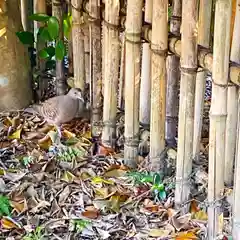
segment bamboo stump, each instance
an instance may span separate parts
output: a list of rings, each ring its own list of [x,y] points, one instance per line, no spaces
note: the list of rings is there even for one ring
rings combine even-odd
[[[106,0],[105,5],[105,22],[106,20],[104,35],[105,33],[105,47],[104,45],[105,53],[105,63],[104,96],[103,119],[103,123],[104,125],[102,135],[102,143],[107,146],[114,148],[116,141],[116,125],[117,103],[117,98],[118,80],[120,53],[119,34],[118,29],[120,4],[118,0]]]
[[[125,73],[125,134],[124,157],[127,165],[131,167],[136,167],[137,163],[139,138],[139,102],[140,80],[140,61],[141,63],[140,54],[141,35],[142,27],[142,12],[143,0],[132,0],[127,2],[126,32],[125,34],[126,42],[126,53],[125,62],[126,66]]]

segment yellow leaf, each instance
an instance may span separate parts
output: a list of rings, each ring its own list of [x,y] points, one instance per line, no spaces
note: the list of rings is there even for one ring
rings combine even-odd
[[[2,228],[7,229],[20,229],[21,227],[22,226],[13,219],[9,217],[2,217],[1,222],[1,224]]]
[[[68,139],[76,137],[75,136],[75,134],[67,130],[64,130],[63,132],[63,136]]]
[[[196,240],[199,238],[192,232],[181,232],[177,234],[176,239],[177,240]]]
[[[222,232],[223,230],[224,222],[223,213],[221,213],[218,218],[219,223],[218,227],[219,225],[219,232]]]
[[[22,128],[20,128],[16,130],[16,131],[7,137],[10,139],[20,139],[21,137]]]
[[[97,195],[101,197],[105,198],[109,195],[109,191],[108,188],[98,188],[100,189],[95,189]]]
[[[194,218],[198,220],[203,220],[204,221],[208,219],[208,216],[206,212],[202,210],[199,211],[194,214]]]
[[[52,141],[49,135],[46,135],[46,136],[38,141],[39,146],[43,149],[47,149],[45,150],[50,149],[48,148],[52,145]]]
[[[150,229],[149,233],[147,234],[151,237],[168,237],[170,233],[170,230],[158,229]]]
[[[68,182],[68,183],[73,182],[76,177],[70,172],[69,171],[65,171],[61,180]]]
[[[87,139],[91,139],[92,137],[91,131],[87,131],[80,136]]]
[[[98,176],[94,177],[92,179],[92,184],[98,184],[103,183],[111,185],[115,184],[114,183],[114,182],[110,180],[106,180]]]
[[[120,196],[116,195],[113,195],[109,200],[110,205],[109,203],[109,205],[113,211],[118,212],[119,212],[120,206]]]
[[[104,174],[105,177],[121,177],[125,175],[126,173],[127,172],[121,169],[112,169],[114,170],[109,171]]]

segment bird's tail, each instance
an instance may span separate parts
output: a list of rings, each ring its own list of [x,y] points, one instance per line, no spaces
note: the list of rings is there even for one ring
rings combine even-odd
[[[35,104],[30,107],[24,109],[24,113],[25,112],[33,114],[39,114],[39,106]]]

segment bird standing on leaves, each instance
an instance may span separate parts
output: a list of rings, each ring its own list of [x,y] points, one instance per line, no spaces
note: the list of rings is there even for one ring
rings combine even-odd
[[[36,112],[44,118],[49,124],[53,124],[56,125],[59,136],[61,139],[61,130],[60,128],[61,124],[68,122],[75,118],[78,111],[84,111],[84,100],[83,95],[81,89],[76,88],[72,88],[66,95],[57,96],[49,99],[40,104],[33,105],[33,106],[24,110],[26,112]]]

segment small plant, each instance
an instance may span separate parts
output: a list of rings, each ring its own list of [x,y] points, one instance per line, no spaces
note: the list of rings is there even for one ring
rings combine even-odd
[[[25,167],[29,167],[32,162],[33,164],[34,157],[32,156],[26,156],[21,159],[21,160],[23,164]]]
[[[11,211],[12,209],[10,203],[9,198],[3,195],[0,195],[0,217],[5,216],[9,216],[11,215]]]
[[[162,177],[157,173],[152,174],[150,173],[143,173],[135,172],[131,172],[127,174],[129,175],[128,176],[133,178],[134,179],[134,183],[140,185],[146,183],[152,184],[151,190],[153,191],[156,197],[162,199],[160,200],[165,200],[166,198],[166,193],[164,184],[162,182]]]
[[[42,240],[46,239],[44,237],[44,233],[43,229],[44,230],[42,226],[40,226],[36,227],[36,229],[32,232],[26,233],[28,234],[24,236],[23,239],[24,240]]]
[[[77,233],[81,233],[87,226],[91,224],[91,221],[79,219],[77,220],[73,220],[72,223],[74,227],[74,229]]]
[[[45,25],[38,29],[37,37],[36,41],[32,32],[25,31],[15,32],[20,41],[25,45],[27,45],[32,48],[34,47],[34,43],[39,42],[44,43],[43,46],[49,45],[49,43],[54,43],[55,47],[53,46],[47,46],[40,50],[37,54],[40,58],[46,60],[46,69],[53,69],[55,65],[54,57],[57,60],[63,60],[66,54],[66,50],[65,45],[63,41],[60,37],[60,27],[58,19],[54,16],[49,16],[45,14],[41,13],[30,15],[29,19],[35,21],[43,23]],[[63,29],[65,37],[69,37],[72,22],[72,18],[70,14],[64,15],[63,24]]]

